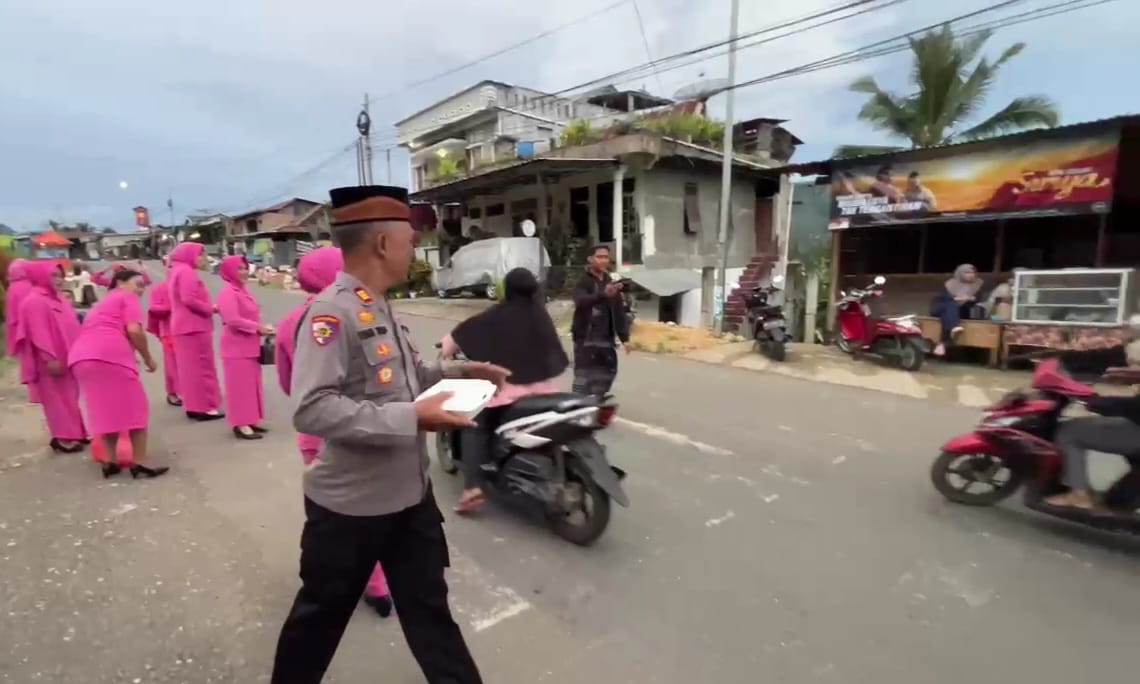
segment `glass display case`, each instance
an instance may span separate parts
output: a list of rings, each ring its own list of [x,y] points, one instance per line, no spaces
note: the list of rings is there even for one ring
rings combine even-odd
[[[1023,270],[1015,272],[1013,314],[1013,323],[1087,326],[1122,326],[1134,309],[1131,286],[1133,278],[1133,269],[1063,269],[1059,270]]]

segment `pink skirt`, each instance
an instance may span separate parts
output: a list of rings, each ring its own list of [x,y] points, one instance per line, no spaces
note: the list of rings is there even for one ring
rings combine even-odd
[[[222,409],[222,398],[217,376],[212,334],[206,332],[172,336],[178,374],[178,388],[186,411],[204,413]]]
[[[149,421],[149,402],[137,370],[117,364],[94,360],[77,362],[72,368],[86,409],[87,425],[93,435],[115,434],[147,428]]]
[[[226,400],[226,417],[229,424],[234,427],[260,425],[264,418],[264,405],[262,368],[257,358],[222,358]]]

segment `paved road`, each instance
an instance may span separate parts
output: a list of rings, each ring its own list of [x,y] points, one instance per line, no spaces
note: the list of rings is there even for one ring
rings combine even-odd
[[[618,384],[622,421],[605,435],[613,460],[627,470],[632,509],[617,509],[609,533],[592,549],[578,549],[554,538],[531,516],[492,505],[478,521],[447,515],[452,554],[452,601],[488,681],[501,684],[814,682],[862,683],[1055,682],[1134,678],[1136,649],[1140,644],[1140,543],[1076,529],[1011,507],[975,510],[945,504],[927,483],[927,468],[940,441],[970,425],[977,415],[960,407],[636,354],[624,360]],[[268,370],[266,384],[273,434],[260,443],[238,443],[223,424],[191,425],[173,409],[156,406],[154,424],[177,472],[157,482],[103,481],[73,458],[47,457],[0,473],[0,634],[0,682],[264,682],[277,630],[296,588],[297,539],[301,521],[300,464],[289,427],[289,407]],[[421,682],[396,624],[361,610],[354,618],[328,681]],[[298,295],[259,290],[267,318],[277,319],[300,301]],[[415,317],[408,322],[425,349],[453,324]],[[436,471],[438,497],[446,503],[458,495],[458,482]]]

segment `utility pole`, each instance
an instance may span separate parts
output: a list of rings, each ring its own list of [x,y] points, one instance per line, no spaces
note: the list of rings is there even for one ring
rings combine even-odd
[[[371,121],[369,111],[369,97],[365,92],[362,111],[358,115],[356,124],[360,137],[358,144],[358,172],[361,185],[372,185],[372,150],[370,140]]]
[[[720,206],[718,232],[718,264],[716,278],[716,287],[720,290],[721,312],[716,312],[714,302],[712,314],[715,318],[715,329],[718,334],[724,331],[724,314],[727,307],[727,299],[726,274],[728,262],[732,211],[731,200],[732,178],[732,163],[734,151],[734,100],[737,56],[737,42],[739,18],[739,0],[731,0],[730,39],[730,47],[728,59],[725,124],[723,150]],[[715,303],[715,293],[712,298]]]
[[[387,184],[392,185],[391,153],[391,148],[390,146],[385,149],[386,155],[386,166],[387,170],[386,175],[386,180]]]

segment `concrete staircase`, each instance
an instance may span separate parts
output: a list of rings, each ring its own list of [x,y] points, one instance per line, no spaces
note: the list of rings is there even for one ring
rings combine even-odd
[[[738,282],[739,288],[732,290],[732,283],[728,284],[730,292],[725,303],[725,318],[724,327],[726,331],[742,332],[747,310],[745,299],[752,289],[767,281],[769,275],[777,260],[775,256],[761,253],[753,256]]]

